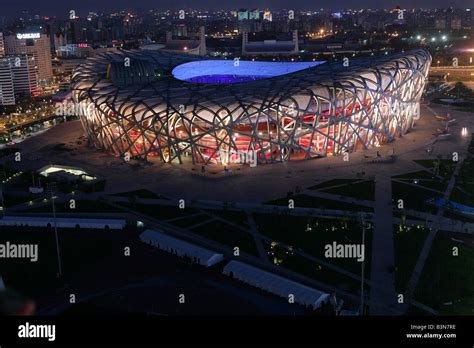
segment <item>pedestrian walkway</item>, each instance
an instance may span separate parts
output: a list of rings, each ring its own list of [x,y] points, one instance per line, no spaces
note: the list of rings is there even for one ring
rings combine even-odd
[[[380,175],[376,177],[375,189],[374,230],[372,240],[372,248],[371,279],[372,285],[370,289],[370,306],[369,310],[371,315],[393,315],[398,314],[397,301],[397,296],[395,288],[395,281],[394,262],[395,258],[394,251],[393,220],[392,193],[391,175]]]

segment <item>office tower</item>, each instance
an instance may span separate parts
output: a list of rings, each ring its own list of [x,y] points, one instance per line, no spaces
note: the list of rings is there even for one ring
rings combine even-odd
[[[7,105],[15,105],[15,99],[13,83],[13,74],[10,63],[10,60],[6,58],[0,58],[0,105],[4,106]]]
[[[5,42],[5,53],[8,55],[22,55],[26,54],[34,56],[38,77],[38,82],[46,82],[51,80],[53,76],[52,65],[52,61],[50,47],[50,40],[48,36],[40,33],[18,33],[14,35],[5,36],[4,40]]]
[[[17,55],[0,58],[0,105],[14,105],[17,96],[23,96],[36,95],[37,93],[36,67],[34,57],[26,55]]]
[[[14,92],[16,96],[21,95],[36,95],[38,91],[37,82],[37,76],[35,60],[33,56],[25,55],[20,55],[18,56],[11,56],[7,57],[10,61],[12,71]]]

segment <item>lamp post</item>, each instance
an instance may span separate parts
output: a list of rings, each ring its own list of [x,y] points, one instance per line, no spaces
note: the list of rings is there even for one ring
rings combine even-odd
[[[47,190],[50,195],[51,195],[51,199],[53,212],[53,220],[55,235],[56,246],[58,265],[58,277],[62,277],[62,267],[60,253],[59,241],[57,227],[57,223],[55,205],[55,198],[54,193],[56,192],[57,186],[56,188],[56,183],[52,182],[47,184]]]
[[[364,261],[362,261],[361,268],[361,285],[360,306],[360,315],[363,316],[364,314],[364,281],[365,261],[365,254],[364,256]],[[364,217],[362,212],[360,215],[362,227],[362,244],[364,247],[364,254],[365,252],[365,238],[366,222],[364,218]]]

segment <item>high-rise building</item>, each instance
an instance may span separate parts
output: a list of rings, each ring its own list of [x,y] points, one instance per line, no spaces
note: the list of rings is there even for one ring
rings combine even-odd
[[[260,18],[260,11],[258,9],[254,9],[250,11],[249,12],[248,19],[253,20],[259,20]]]
[[[440,18],[435,20],[435,29],[442,30],[446,29],[446,19],[444,18]]]
[[[238,19],[239,21],[244,20],[248,20],[249,18],[249,14],[248,10],[244,9],[240,9],[238,12]]]
[[[4,57],[5,55],[4,43],[3,36],[3,35],[0,31],[0,58]]]
[[[67,45],[67,40],[66,36],[61,33],[56,33],[58,34],[53,35],[53,39],[54,49],[56,52],[57,53],[61,46],[62,47],[63,47]]]
[[[27,55],[18,55],[16,56],[8,56],[0,59],[0,105],[14,105],[17,96],[37,95],[36,67],[34,57]]]
[[[50,44],[50,40],[48,36],[40,33],[20,33],[13,35],[5,36],[4,40],[5,42],[5,53],[8,55],[33,55],[36,66],[38,82],[50,81],[53,76]]]
[[[454,30],[461,30],[462,28],[462,22],[460,18],[453,18],[451,21],[451,29]]]
[[[10,59],[2,58],[0,60],[0,105],[4,106],[5,105],[15,105],[15,97],[13,83],[13,74],[10,63]]]
[[[265,10],[263,15],[263,19],[271,22],[272,20],[272,14],[270,10]]]
[[[17,56],[8,56],[7,59],[9,59],[11,64],[13,75],[13,83],[14,91],[16,96],[21,95],[36,95],[38,91],[37,80],[36,66],[34,57],[29,55],[21,55]]]

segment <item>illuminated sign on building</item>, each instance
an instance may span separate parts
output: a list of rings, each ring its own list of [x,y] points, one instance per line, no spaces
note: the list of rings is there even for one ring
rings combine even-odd
[[[41,36],[41,34],[39,33],[19,33],[16,35],[17,39],[39,39]]]

